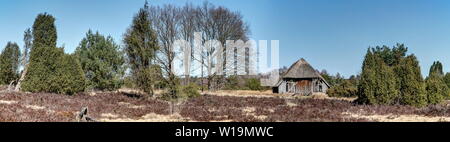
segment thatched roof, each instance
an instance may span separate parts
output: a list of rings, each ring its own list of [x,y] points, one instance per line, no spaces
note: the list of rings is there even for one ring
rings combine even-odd
[[[282,78],[299,79],[315,78],[319,78],[323,80],[328,84],[324,78],[304,59],[303,58],[294,63],[282,77]]]

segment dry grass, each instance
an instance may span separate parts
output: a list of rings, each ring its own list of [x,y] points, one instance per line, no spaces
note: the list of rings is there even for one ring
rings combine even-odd
[[[229,96],[246,97],[288,97],[292,95],[287,95],[273,94],[271,90],[261,91],[243,90],[220,90],[218,91],[206,91],[201,94],[205,94],[221,96]]]
[[[186,122],[189,120],[184,118],[178,114],[168,115],[164,115],[152,113],[150,113],[136,119],[124,118],[120,118],[116,115],[106,114],[104,114],[104,117],[99,121],[106,122]]]
[[[394,115],[396,114],[380,115],[377,114],[371,115],[357,114],[349,112],[344,112],[343,114],[348,116],[350,118],[358,118],[367,119],[371,121],[384,122],[450,122],[450,117],[439,117],[435,116],[435,117],[419,115]]]

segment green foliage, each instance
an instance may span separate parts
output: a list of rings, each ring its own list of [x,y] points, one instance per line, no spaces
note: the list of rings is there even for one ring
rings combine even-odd
[[[156,52],[159,48],[157,40],[156,32],[152,29],[151,24],[149,17],[150,14],[147,10],[147,4],[145,7],[140,9],[138,13],[134,18],[131,26],[128,30],[124,37],[125,48],[124,49],[128,57],[131,69],[135,72],[141,68],[150,67],[155,56]]]
[[[124,43],[124,50],[128,58],[128,62],[131,70],[131,75],[132,75],[136,85],[137,86],[144,91],[148,93],[153,94],[153,87],[151,87],[155,82],[151,81],[162,80],[162,78],[151,78],[157,76],[162,76],[160,70],[155,68],[160,66],[154,66],[154,60],[156,52],[159,48],[157,40],[156,32],[152,29],[151,24],[149,17],[150,13],[148,12],[148,8],[147,3],[144,8],[141,8],[137,14],[133,19],[132,25],[125,34],[123,39]],[[172,86],[168,88],[176,90],[176,86]]]
[[[46,92],[57,93],[72,94],[85,90],[85,78],[78,60],[72,56],[64,54],[64,48],[56,48],[56,28],[54,24],[55,19],[53,16],[46,14],[39,14],[36,19],[32,30],[34,39],[30,54],[30,61],[27,74],[21,88],[25,91],[34,92]]]
[[[404,84],[404,79],[399,75],[408,75],[402,73],[406,69],[398,66],[405,57],[407,49],[403,44],[398,44],[392,49],[386,46],[373,48],[369,48],[363,63],[362,71],[361,76],[361,80],[358,86],[358,97],[357,102],[361,103],[370,104],[385,104],[389,105],[396,104],[400,104],[401,102],[405,102],[402,95],[407,94],[413,96],[419,96],[420,92],[411,92],[414,94],[409,94],[401,91],[399,86],[406,87],[404,90],[412,89],[408,88],[415,85]],[[420,80],[420,78],[413,78],[412,80]]]
[[[256,78],[249,78],[233,75],[225,78],[223,78],[226,80],[223,89],[228,90],[253,90],[260,91],[265,89],[261,84],[260,80]],[[219,79],[219,80],[223,80],[224,79]]]
[[[57,33],[55,25],[55,19],[52,15],[45,13],[43,14],[39,14],[35,20],[35,21],[32,28],[33,42],[33,46],[34,48],[45,47],[56,47],[57,37]]]
[[[230,76],[226,78],[225,87],[224,89],[229,90],[236,90],[240,89],[239,84],[239,82],[238,77],[233,75],[234,76]]]
[[[334,76],[329,74],[328,73],[326,70],[322,70],[320,73],[323,78],[332,86],[338,85],[344,82],[345,79],[338,73]]]
[[[51,77],[55,77],[53,79],[53,83],[51,84],[52,88],[51,88],[50,92],[54,92],[62,94],[75,94],[75,93],[84,91],[86,87],[86,80],[82,69],[80,64],[75,55],[71,55],[63,54],[59,59],[57,63],[56,73],[57,74]]]
[[[258,91],[263,90],[263,86],[262,88],[260,81],[259,80],[254,78],[249,78],[251,79],[247,79],[246,82],[245,86],[250,90],[256,90]]]
[[[358,102],[369,104],[389,104],[387,105],[397,104],[417,106],[424,106],[428,104],[436,104],[441,102],[444,98],[448,96],[448,87],[445,83],[443,78],[442,65],[440,62],[434,62],[430,70],[430,76],[424,81],[422,77],[418,59],[413,55],[406,56],[407,48],[402,44],[398,44],[392,50],[388,47],[384,46],[383,47],[369,48],[364,61],[361,77],[361,81],[358,86]],[[450,75],[448,79],[450,83]]]
[[[382,104],[382,102],[386,102],[387,105],[390,100],[384,100],[389,97],[381,97],[384,96],[388,96],[386,87],[392,86],[395,81],[389,80],[384,81],[379,78],[383,74],[389,75],[390,71],[387,68],[387,66],[379,56],[377,56],[373,50],[368,49],[366,56],[364,60],[362,70],[361,77],[361,81],[358,87],[358,102],[362,103],[371,104]]]
[[[17,80],[19,75],[18,76],[19,70],[18,70],[19,65],[20,51],[19,46],[15,43],[8,42],[6,46],[3,50],[0,56],[0,84],[8,85],[13,81]]]
[[[132,76],[126,76],[125,75],[124,79],[123,83],[124,82],[123,86],[127,88],[137,88],[136,85]]]
[[[408,50],[408,48],[403,44],[396,44],[392,49],[387,46],[378,46],[372,49],[373,54],[376,55],[382,59],[385,64],[389,66],[393,66],[398,65],[401,59],[405,57]]]
[[[376,70],[375,77],[376,77],[375,81],[376,85],[372,87],[376,90],[371,90],[374,91],[374,95],[370,97],[369,104],[386,104],[390,105],[398,103],[396,99],[399,97],[399,92],[397,86],[396,74],[395,73],[392,68],[391,68],[382,62],[382,60],[377,60],[377,65],[375,65],[375,72]]]
[[[437,104],[441,102],[447,97],[448,97],[448,91],[449,91],[447,86],[444,82],[442,78],[436,74],[433,74],[426,79],[426,88],[428,95],[428,103],[431,104]]]
[[[425,83],[422,77],[421,72],[417,58],[413,55],[411,55],[401,60],[399,64],[396,68],[397,78],[398,76],[399,82],[400,97],[399,99],[400,103],[404,105],[423,106],[427,104],[427,97],[425,87]]]
[[[160,84],[158,83],[162,81],[162,76],[161,69],[160,67],[156,65],[153,65],[149,67],[144,69],[139,70],[135,75],[134,81],[137,83],[135,84],[138,88],[151,95],[154,95],[153,89],[154,91],[155,84]]]
[[[450,73],[446,73],[444,77],[443,78],[444,83],[448,86],[446,87],[449,87],[450,89]]]
[[[181,96],[189,98],[193,98],[198,97],[202,94],[199,93],[199,88],[201,88],[197,85],[192,83],[191,84],[184,86],[180,86],[180,90]]]
[[[443,76],[444,76],[443,70],[443,66],[441,62],[437,61],[435,61],[430,68],[429,76],[431,76],[435,74],[438,76],[442,77]]]
[[[353,97],[357,96],[357,91],[358,91],[356,83],[352,83],[352,81],[350,80],[344,80],[343,82],[334,86],[327,90],[327,94],[331,97]]]
[[[85,38],[83,38],[76,50],[75,53],[79,60],[82,68],[87,80],[88,88],[92,89],[107,90],[114,90],[120,88],[124,82],[120,79],[124,76],[124,62],[125,62],[123,54],[120,50],[120,47],[114,41],[110,36],[106,37],[102,35],[97,32],[94,34],[90,29],[87,33]]]

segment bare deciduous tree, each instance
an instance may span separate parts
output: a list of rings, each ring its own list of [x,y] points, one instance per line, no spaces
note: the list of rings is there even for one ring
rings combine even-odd
[[[234,63],[228,63],[232,60],[237,56],[238,52],[230,51],[226,49],[230,48],[234,48],[227,45],[227,40],[241,40],[245,41],[248,40],[248,35],[250,32],[247,24],[243,20],[242,15],[238,12],[234,12],[222,6],[216,7],[206,1],[201,7],[197,8],[199,14],[197,14],[197,20],[199,21],[198,28],[202,34],[202,44],[211,48],[204,48],[205,50],[202,55],[200,60],[201,64],[206,66],[206,68],[215,68],[216,72],[208,72],[207,83],[208,81],[208,89],[219,88],[223,82],[223,78],[222,80],[215,81],[215,84],[211,84],[212,80],[218,75],[221,77],[225,77],[230,74],[229,71],[236,71],[238,64]],[[209,45],[205,45],[207,41],[216,40],[222,45],[214,47]],[[209,61],[213,64],[207,64],[206,60],[210,58],[211,55],[217,57],[215,61]]]
[[[194,33],[197,32],[198,26],[195,26],[199,23],[196,19],[198,12],[192,4],[187,4],[181,9],[180,22],[180,36],[181,38],[189,43],[186,47],[182,48],[182,52],[184,52],[183,58],[183,62],[185,70],[184,74],[185,80],[184,79],[186,85],[189,84],[190,80],[190,75],[193,70],[195,70],[192,63],[195,51],[194,44]],[[185,54],[188,53],[190,54]]]
[[[179,29],[180,21],[179,23],[180,15],[180,9],[172,5],[165,5],[161,7],[159,6],[153,6],[149,8],[151,14],[150,15],[154,29],[156,30],[160,46],[160,50],[158,52],[156,60],[158,62],[162,69],[165,77],[165,81],[168,85],[169,92],[168,93],[171,98],[176,98],[177,90],[177,84],[178,84],[175,72],[174,71],[174,63],[176,55],[176,51],[174,48],[173,44],[179,37]]]
[[[157,32],[158,40],[160,47],[158,54],[157,61],[164,73],[164,76],[169,88],[169,93],[172,97],[176,97],[176,89],[177,81],[174,64],[177,59],[182,60],[184,65],[185,75],[184,73],[185,84],[188,84],[193,70],[200,70],[200,75],[202,86],[206,77],[207,89],[216,89],[220,88],[221,79],[214,81],[215,77],[225,77],[231,68],[236,69],[237,64],[229,64],[227,59],[229,55],[226,46],[227,40],[248,40],[249,29],[247,24],[243,20],[242,15],[238,12],[234,12],[224,7],[217,7],[207,2],[202,5],[195,7],[191,4],[187,4],[180,8],[173,5],[153,6],[149,8],[150,17],[153,27]],[[183,39],[189,46],[178,49],[174,45],[179,39]],[[199,68],[192,67],[198,64]],[[237,56],[238,52],[232,52]],[[183,52],[189,54],[179,54]],[[183,58],[179,56],[184,55]],[[201,37],[198,39],[195,37]]]
[[[25,42],[24,49],[21,63],[23,67],[23,70],[19,80],[16,85],[14,90],[16,91],[20,91],[21,87],[21,82],[25,79],[25,75],[26,75],[28,70],[29,56],[29,52],[32,46],[32,42],[33,38],[32,33],[30,28],[28,28],[24,33],[24,44]]]

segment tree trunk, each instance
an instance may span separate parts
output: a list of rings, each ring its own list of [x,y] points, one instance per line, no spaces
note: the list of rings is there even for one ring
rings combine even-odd
[[[27,64],[23,72],[22,73],[22,74],[14,90],[14,91],[18,91],[17,92],[21,90],[21,82],[24,80],[27,73],[28,68],[28,64]]]

